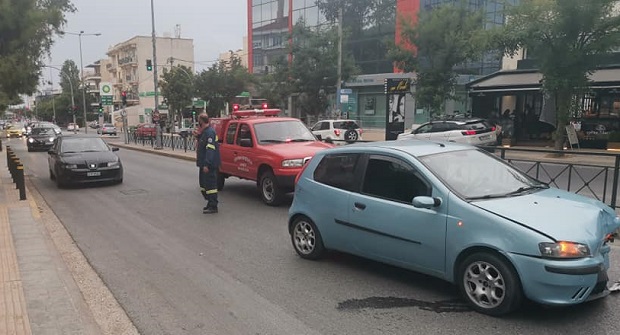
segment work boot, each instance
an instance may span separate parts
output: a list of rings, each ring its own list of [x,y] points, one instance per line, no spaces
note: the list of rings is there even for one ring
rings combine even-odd
[[[203,213],[206,214],[213,214],[218,213],[218,209],[216,208],[206,208],[206,210],[203,210]]]

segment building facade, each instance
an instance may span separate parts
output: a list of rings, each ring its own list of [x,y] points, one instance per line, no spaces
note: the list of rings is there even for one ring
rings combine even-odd
[[[230,62],[233,56],[241,60],[241,65],[246,68],[248,68],[248,54],[247,45],[248,47],[247,37],[245,37],[244,36],[242,45],[243,45],[242,49],[239,49],[235,51],[230,50],[230,51],[219,54],[218,61]]]
[[[359,78],[351,78],[343,87],[349,96],[343,106],[336,104],[336,98],[326,114],[330,115],[347,113],[348,117],[356,119],[365,127],[378,128],[385,126],[386,104],[381,102],[387,98],[383,94],[383,79],[403,77],[394,67],[387,54],[391,43],[402,44],[401,35],[402,25],[398,23],[400,19],[415,20],[420,12],[431,10],[438,6],[451,3],[457,4],[461,0],[392,0],[393,4],[382,9],[380,13],[369,12],[367,17],[359,18],[345,12],[342,25],[348,29],[349,35],[343,46],[344,50],[352,55],[361,73]],[[283,56],[291,57],[288,42],[295,23],[303,19],[307,27],[319,27],[330,23],[319,10],[315,0],[248,0],[248,67],[251,72],[257,74],[270,73],[274,61]],[[451,101],[446,104],[446,113],[469,111],[470,105],[464,84],[481,76],[501,70],[502,62],[502,55],[490,53],[479,60],[458,66],[456,70],[460,73],[458,92],[464,97],[463,101]],[[482,10],[485,14],[485,27],[490,28],[504,24],[504,0],[467,0],[467,6],[472,10]],[[428,114],[415,108],[415,100],[411,98],[406,100],[406,126],[428,120]],[[291,115],[301,117],[295,114],[294,98],[291,105]],[[350,22],[363,22],[363,24]]]
[[[114,110],[120,110],[122,101],[121,92],[126,92],[128,106],[126,108],[128,123],[131,126],[139,123],[150,122],[152,113],[156,108],[162,115],[169,113],[162,104],[163,97],[159,96],[160,106],[155,106],[154,95],[155,96],[153,71],[146,68],[147,60],[151,61],[153,67],[157,66],[159,81],[165,68],[170,69],[174,66],[182,65],[194,70],[194,47],[192,39],[161,37],[156,37],[157,59],[157,65],[153,61],[152,37],[148,36],[137,36],[109,48],[107,53],[108,57],[100,71],[109,77],[114,90]]]

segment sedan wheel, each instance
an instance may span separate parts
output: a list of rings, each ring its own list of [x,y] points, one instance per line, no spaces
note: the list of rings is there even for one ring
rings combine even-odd
[[[477,253],[466,258],[461,265],[458,278],[459,282],[459,288],[463,296],[468,302],[472,308],[479,312],[493,316],[497,316],[509,313],[517,309],[520,305],[523,299],[520,281],[518,276],[512,265],[508,263],[501,258],[491,253]]]
[[[295,219],[292,226],[291,236],[293,245],[295,250],[301,258],[314,260],[322,258],[325,254],[326,251],[324,247],[321,235],[316,226],[310,219],[304,216],[302,216]]]

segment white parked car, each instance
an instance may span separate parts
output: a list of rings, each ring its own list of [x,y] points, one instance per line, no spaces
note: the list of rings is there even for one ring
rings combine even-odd
[[[311,129],[312,133],[320,139],[323,140],[333,140],[344,141],[347,143],[351,143],[362,140],[362,135],[363,131],[359,126],[355,120],[324,120],[316,123]]]
[[[70,131],[79,131],[79,126],[77,124],[73,123],[69,123],[67,127],[67,130]]]
[[[398,135],[398,140],[416,139],[442,141],[448,141],[479,146],[492,146],[497,144],[497,138],[496,127],[484,119],[460,119],[456,120],[448,120],[434,121],[424,124],[410,131]]]

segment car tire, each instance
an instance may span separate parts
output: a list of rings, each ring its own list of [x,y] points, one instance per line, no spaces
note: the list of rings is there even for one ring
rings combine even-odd
[[[278,206],[282,203],[284,194],[283,190],[279,186],[275,176],[272,171],[268,171],[261,174],[259,181],[259,189],[261,197],[264,203],[270,206]]]
[[[470,255],[460,263],[456,283],[463,297],[473,309],[480,313],[492,316],[499,316],[511,313],[519,308],[523,301],[523,295],[521,283],[518,274],[512,265],[503,258],[498,255],[488,252],[483,252]],[[474,295],[477,291],[482,294]]]
[[[305,216],[299,216],[292,222],[290,234],[293,247],[299,256],[305,259],[312,260],[317,260],[324,257],[327,251],[324,246],[320,232],[312,220]]]
[[[349,144],[356,142],[358,140],[359,136],[356,130],[352,129],[350,129],[346,131],[344,135],[345,142]]]
[[[217,189],[218,191],[222,191],[224,187],[225,183],[226,175],[218,171],[217,174]]]

